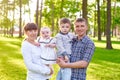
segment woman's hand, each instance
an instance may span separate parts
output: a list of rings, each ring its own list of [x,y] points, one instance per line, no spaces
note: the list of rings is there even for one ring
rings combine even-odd
[[[50,69],[50,74],[48,75],[52,75],[54,72],[52,65],[48,64],[45,65],[48,66]]]

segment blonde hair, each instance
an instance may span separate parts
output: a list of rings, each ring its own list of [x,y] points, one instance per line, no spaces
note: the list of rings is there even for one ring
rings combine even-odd
[[[42,26],[41,31],[46,31],[46,30],[51,32],[50,28],[46,26],[44,27],[43,28]]]

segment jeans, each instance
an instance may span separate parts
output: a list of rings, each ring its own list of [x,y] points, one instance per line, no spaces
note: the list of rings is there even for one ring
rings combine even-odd
[[[58,72],[56,80],[71,80],[71,68],[60,68],[59,72]]]

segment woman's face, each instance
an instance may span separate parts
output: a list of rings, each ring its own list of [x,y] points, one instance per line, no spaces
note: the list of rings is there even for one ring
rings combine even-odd
[[[27,37],[32,40],[35,40],[37,38],[38,30],[28,30],[26,33]]]

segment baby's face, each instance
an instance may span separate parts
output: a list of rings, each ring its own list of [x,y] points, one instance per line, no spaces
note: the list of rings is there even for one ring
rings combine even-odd
[[[50,38],[51,34],[52,33],[48,30],[44,30],[42,31],[41,32],[41,36],[45,39],[46,39]]]
[[[66,23],[65,24],[61,24],[59,27],[61,32],[66,34],[67,33],[68,33],[71,27],[70,24]]]

